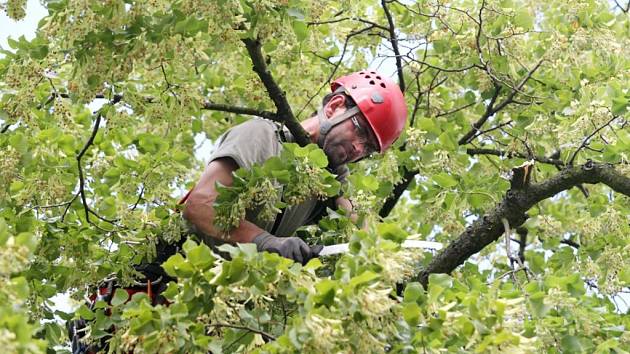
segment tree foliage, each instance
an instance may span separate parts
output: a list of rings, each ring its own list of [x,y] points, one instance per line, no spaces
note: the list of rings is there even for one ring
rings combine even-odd
[[[630,4],[600,0],[307,1],[303,0],[123,1],[45,1],[48,11],[33,40],[11,39],[0,60],[0,280],[0,346],[7,352],[63,351],[67,341],[61,320],[81,316],[91,321],[89,340],[109,337],[113,325],[110,350],[145,352],[499,352],[629,352],[630,344],[627,297],[630,285],[630,130],[628,119],[630,76]],[[169,283],[166,294],[171,306],[151,306],[146,296],[115,292],[110,310],[100,301],[94,313],[83,305],[74,314],[55,310],[53,296],[66,292],[79,301],[99,281],[114,274],[124,285],[134,280],[133,264],[153,260],[157,241],[177,242],[186,230],[175,210],[177,200],[203,170],[203,160],[196,156],[201,139],[215,139],[229,127],[255,115],[286,124],[302,147],[290,146],[283,157],[251,171],[240,171],[235,189],[226,189],[218,206],[228,228],[246,207],[263,206],[270,216],[288,201],[273,199],[277,182],[294,181],[293,202],[310,195],[327,196],[340,188],[323,168],[322,153],[310,145],[298,122],[317,108],[333,77],[368,67],[394,74],[405,94],[410,114],[408,128],[391,151],[351,166],[352,176],[343,188],[369,227],[359,231],[346,216],[332,211],[316,226],[299,231],[317,243],[350,242],[350,253],[341,257],[316,259],[302,266],[273,254],[258,254],[251,245],[223,246],[232,259],[226,260],[192,239],[162,266],[179,281]],[[437,240],[447,247],[436,253],[400,250],[400,242],[409,237]],[[0,5],[12,19],[21,20],[27,11],[25,0],[8,0]]]

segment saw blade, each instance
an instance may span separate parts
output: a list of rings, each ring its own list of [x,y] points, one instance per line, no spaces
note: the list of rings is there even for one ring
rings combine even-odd
[[[443,248],[442,244],[438,242],[425,241],[419,240],[407,240],[402,243],[402,248],[419,248],[431,250],[439,250]],[[347,253],[349,249],[349,243],[343,243],[339,244],[324,246],[322,250],[319,254],[319,256],[325,256],[339,254],[343,253]]]

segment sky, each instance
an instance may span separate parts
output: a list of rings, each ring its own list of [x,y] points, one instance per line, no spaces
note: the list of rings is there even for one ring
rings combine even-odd
[[[0,47],[4,49],[10,49],[6,40],[10,37],[16,39],[23,35],[28,39],[34,38],[38,23],[40,19],[47,15],[47,11],[37,0],[28,0],[25,18],[19,21],[15,21],[6,16],[6,11],[0,11]]]

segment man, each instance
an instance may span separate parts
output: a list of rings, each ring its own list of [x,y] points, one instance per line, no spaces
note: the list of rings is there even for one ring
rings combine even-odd
[[[321,209],[321,201],[309,200],[297,206],[286,208],[273,223],[262,223],[249,211],[245,220],[227,234],[215,226],[213,204],[218,195],[215,186],[217,182],[225,186],[231,186],[233,181],[232,173],[239,168],[250,168],[255,164],[261,164],[271,157],[279,155],[284,141],[291,142],[292,138],[289,132],[280,128],[276,123],[261,119],[253,119],[231,129],[220,138],[210,161],[197,184],[184,199],[185,203],[184,218],[190,222],[194,231],[207,243],[216,244],[221,242],[240,243],[254,243],[259,251],[274,252],[304,264],[319,253],[321,246],[310,247],[300,238],[291,236],[297,228],[312,221]],[[337,79],[331,85],[332,92],[325,97],[322,105],[316,114],[301,123],[313,142],[318,144],[328,156],[330,170],[343,180],[347,174],[346,163],[358,161],[374,152],[383,152],[397,139],[405,126],[407,111],[402,92],[394,82],[374,71],[361,71]],[[352,205],[346,198],[338,197],[335,205],[351,212]]]
[[[291,133],[282,129],[276,123],[261,119],[253,119],[231,129],[219,139],[216,150],[196,186],[184,197],[185,207],[183,215],[191,224],[192,228],[207,244],[214,245],[223,242],[255,243],[259,251],[274,252],[304,264],[319,253],[321,246],[310,247],[300,238],[291,236],[297,228],[312,221],[322,211],[322,201],[308,200],[299,205],[286,208],[273,223],[264,223],[257,220],[255,215],[248,213],[247,218],[225,236],[223,231],[213,225],[214,213],[213,204],[218,194],[215,182],[228,186],[232,185],[232,173],[239,168],[250,168],[280,154],[283,141],[292,142]],[[362,71],[339,78],[331,84],[332,92],[324,98],[322,106],[315,115],[301,123],[313,142],[323,149],[329,160],[329,169],[343,179],[347,174],[346,163],[357,161],[374,152],[383,152],[397,139],[405,126],[407,111],[403,96],[398,86],[389,79],[373,71]],[[146,279],[132,286],[123,288],[130,296],[137,292],[147,292],[153,305],[168,303],[160,293],[166,289],[166,284],[171,278],[163,272],[160,264],[177,251],[180,245],[162,244],[158,245],[158,255],[156,261],[136,266],[136,270],[143,274]],[[72,341],[72,353],[96,352],[107,349],[107,338],[103,338],[98,344],[84,343],[86,320],[79,319],[68,322],[68,334]],[[98,300],[110,302],[114,289],[119,288],[115,280],[108,279],[99,286],[97,294],[91,296],[88,306],[92,308]],[[352,206],[346,198],[338,197],[335,205],[351,212]]]

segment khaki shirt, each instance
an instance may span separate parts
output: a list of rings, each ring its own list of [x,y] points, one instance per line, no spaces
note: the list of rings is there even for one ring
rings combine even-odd
[[[280,155],[282,148],[282,142],[279,124],[260,118],[254,118],[230,129],[218,139],[214,153],[210,156],[210,162],[219,158],[231,157],[240,168],[250,169],[255,164],[261,165],[269,158]],[[324,203],[313,198],[308,200],[301,204],[285,208],[282,214],[277,215],[281,218],[274,231],[274,221],[264,222],[257,218],[258,210],[247,210],[246,219],[261,228],[277,236],[284,237],[291,236],[299,227],[311,223],[325,208]],[[345,165],[337,169],[338,179],[343,181],[349,172]],[[201,236],[205,242],[212,245],[216,245],[221,242],[215,239]],[[293,142],[293,138],[289,131],[285,128],[283,132],[287,142]],[[282,186],[279,186],[279,192],[282,193]]]

